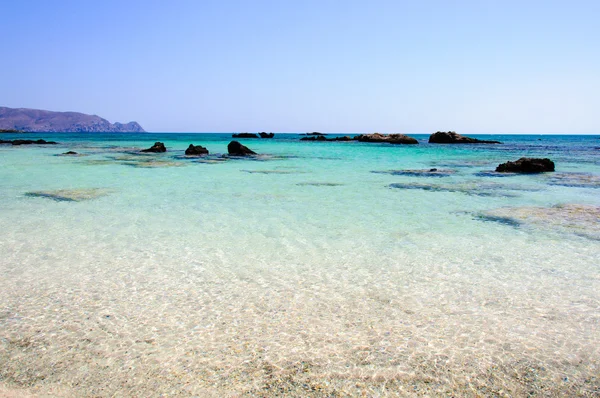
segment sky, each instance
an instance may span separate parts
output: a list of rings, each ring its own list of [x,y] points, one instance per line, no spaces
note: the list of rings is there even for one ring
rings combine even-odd
[[[600,1],[508,0],[491,1],[315,0],[169,0],[114,0],[92,1],[70,0],[8,0],[0,2],[1,39],[0,106],[32,108],[97,114],[113,122],[138,121],[147,131],[166,132],[304,131],[418,133],[453,130],[462,133],[600,133]]]

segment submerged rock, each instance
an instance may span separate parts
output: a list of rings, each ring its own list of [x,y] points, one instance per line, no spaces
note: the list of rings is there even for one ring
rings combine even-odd
[[[150,160],[140,161],[121,161],[120,164],[127,166],[138,168],[154,168],[175,167],[182,167],[187,165],[182,162],[167,161],[151,159]]]
[[[201,157],[197,159],[199,160],[195,160],[195,163],[211,164],[215,164],[222,163],[227,161],[227,158],[221,157]]]
[[[443,132],[439,131],[430,135],[428,143],[458,144],[469,143],[502,144],[498,141],[484,140],[480,140],[478,139],[460,135],[453,131]]]
[[[491,183],[484,183],[475,182],[455,183],[447,183],[443,184],[437,183],[394,183],[389,185],[390,188],[407,190],[421,190],[435,192],[445,192],[462,193],[468,195],[488,197],[515,197],[520,196],[515,192],[524,191],[538,191],[538,188],[516,185],[510,185]]]
[[[595,206],[575,204],[567,204],[550,207],[531,207],[501,208],[487,211],[478,215],[478,218],[485,221],[493,221],[511,225],[525,226],[573,234],[595,240],[600,240],[600,206]]]
[[[472,175],[479,177],[509,177],[516,176],[516,174],[512,173],[504,173],[493,171],[482,171],[475,173]]]
[[[186,148],[185,155],[190,156],[199,156],[208,155],[209,153],[208,149],[200,145],[196,146],[192,144],[191,143],[187,149]]]
[[[398,170],[376,171],[372,171],[372,173],[383,174],[387,174],[403,176],[426,177],[443,177],[450,176],[456,173],[454,170],[442,169],[432,168],[430,169],[414,169]]]
[[[228,154],[232,156],[243,156],[256,155],[256,153],[245,146],[241,144],[237,141],[231,141],[228,145]]]
[[[280,170],[240,170],[243,172],[251,174],[302,174],[305,172],[300,171]]]
[[[57,156],[73,156],[77,157],[80,156],[84,156],[74,151],[69,151],[62,153],[54,155]]]
[[[48,198],[57,201],[67,201],[76,202],[94,199],[109,194],[108,190],[96,188],[90,189],[73,189],[42,191],[27,192],[24,196],[33,197]]]
[[[394,144],[418,144],[418,142],[415,138],[402,134],[386,134],[375,133],[371,134],[362,134],[354,137],[354,140],[361,142],[384,142]]]
[[[553,173],[551,177],[549,177],[549,185],[583,188],[600,188],[600,176],[598,175],[588,173],[568,172],[570,173],[564,172],[566,173]]]
[[[163,142],[155,142],[155,144],[151,147],[147,149],[141,150],[140,152],[160,153],[166,152],[166,148]]]
[[[333,187],[345,185],[340,183],[326,182],[302,182],[295,185],[300,186],[307,186],[326,187]]]
[[[510,161],[499,165],[496,169],[496,172],[528,173],[532,173],[551,172],[555,171],[555,166],[554,162],[547,158],[527,158],[523,157],[514,162]]]
[[[257,134],[253,133],[244,133],[246,132],[242,133],[232,134],[232,138],[259,138],[259,136]]]

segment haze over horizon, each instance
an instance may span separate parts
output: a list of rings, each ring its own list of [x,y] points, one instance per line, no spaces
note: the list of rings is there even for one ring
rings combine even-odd
[[[6,38],[0,45],[7,61],[0,64],[0,106],[79,112],[98,115],[112,122],[138,121],[147,131],[168,132],[297,131],[430,133],[439,130],[454,130],[461,133],[600,133],[600,56],[599,1],[455,1],[308,1],[290,3],[274,1],[114,1],[94,2],[25,0],[0,4]]]

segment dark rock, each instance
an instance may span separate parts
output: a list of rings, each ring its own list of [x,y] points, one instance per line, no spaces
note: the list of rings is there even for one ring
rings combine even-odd
[[[237,141],[231,141],[228,145],[228,151],[229,155],[234,156],[241,156],[256,155],[256,153],[245,146],[241,144]]]
[[[354,137],[354,140],[361,142],[385,142],[393,144],[418,144],[418,141],[414,138],[401,134],[389,134],[389,135],[377,133],[371,134],[362,134]]]
[[[317,132],[310,132],[312,133],[307,133],[304,135],[313,136],[323,136],[328,135],[323,133]]]
[[[303,137],[299,140],[304,141],[327,141],[326,137],[322,135],[320,135],[316,136]]]
[[[274,133],[270,132],[271,133],[261,132],[259,134],[261,139],[262,138],[272,138],[274,137]]]
[[[438,132],[432,134],[429,138],[429,143],[457,144],[470,143],[500,144],[502,143],[498,141],[485,140],[481,140],[474,138],[463,136],[452,131],[446,132],[442,132],[438,131]]]
[[[346,136],[339,137],[327,138],[323,135],[317,135],[315,136],[303,137],[299,140],[304,141],[352,141],[353,139],[352,137]]]
[[[199,156],[208,155],[209,153],[208,149],[199,145],[195,146],[191,143],[187,149],[186,148],[185,155],[192,156]]]
[[[74,151],[69,151],[62,154],[63,155],[78,155],[78,153]]]
[[[46,141],[42,139],[35,140],[26,140],[18,139],[16,140],[0,140],[0,144],[11,144],[15,146],[22,145],[30,145],[34,144],[41,145],[56,145],[57,143],[58,142],[50,141]]]
[[[155,142],[155,144],[151,147],[147,149],[142,150],[139,152],[144,152],[159,153],[166,152],[166,148],[163,142]]]
[[[547,158],[521,158],[513,162],[509,161],[505,163],[501,164],[496,168],[496,172],[530,173],[552,172],[555,171],[555,166],[554,162]]]
[[[258,138],[260,137],[256,134],[252,133],[240,133],[236,134],[234,134],[233,133],[232,138]]]

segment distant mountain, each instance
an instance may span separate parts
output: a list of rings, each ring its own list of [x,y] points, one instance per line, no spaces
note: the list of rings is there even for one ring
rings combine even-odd
[[[57,112],[33,109],[0,107],[0,130],[7,130],[14,129],[29,132],[144,132],[145,130],[136,122],[131,122],[124,124],[118,122],[113,124],[98,116],[85,114],[76,112]]]

